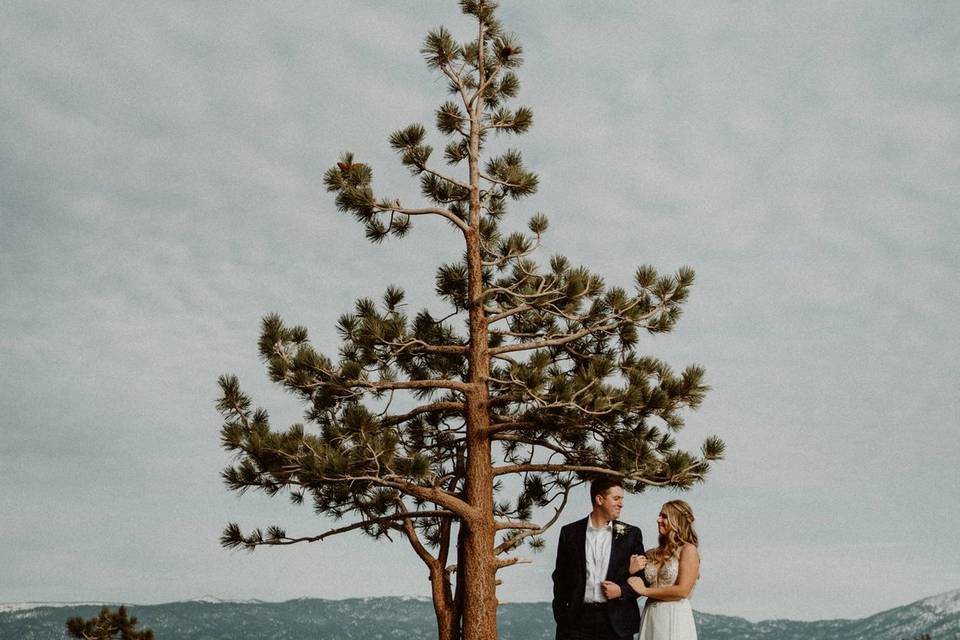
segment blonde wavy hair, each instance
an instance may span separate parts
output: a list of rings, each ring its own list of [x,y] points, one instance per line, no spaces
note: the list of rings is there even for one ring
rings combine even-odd
[[[695,519],[692,509],[688,503],[682,500],[672,500],[662,505],[662,511],[666,516],[668,527],[667,533],[659,535],[659,546],[655,549],[646,553],[647,558],[656,563],[661,564],[671,557],[677,554],[684,544],[691,544],[698,547],[698,537],[693,525]]]

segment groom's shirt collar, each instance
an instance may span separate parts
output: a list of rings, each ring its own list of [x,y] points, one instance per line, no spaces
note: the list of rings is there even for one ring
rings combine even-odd
[[[596,532],[604,530],[612,530],[613,525],[613,521],[608,522],[604,525],[600,527],[595,527],[593,524],[592,516],[588,516],[587,519],[588,530]]]

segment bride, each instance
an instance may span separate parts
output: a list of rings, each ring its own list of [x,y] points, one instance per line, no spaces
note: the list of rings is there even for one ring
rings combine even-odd
[[[659,546],[642,556],[636,555],[631,557],[630,574],[638,573],[642,568],[646,582],[635,576],[628,579],[629,584],[638,594],[647,598],[640,625],[638,640],[698,640],[689,597],[698,578],[700,561],[697,535],[693,527],[694,517],[690,505],[680,499],[664,503],[658,517]]]

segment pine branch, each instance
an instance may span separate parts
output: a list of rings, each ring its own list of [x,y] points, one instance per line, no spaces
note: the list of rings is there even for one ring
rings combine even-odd
[[[610,333],[622,325],[629,324],[651,327],[642,324],[643,320],[649,319],[662,311],[665,303],[661,303],[651,311],[636,319],[622,317],[618,315],[616,320],[607,319],[602,323],[596,324],[559,337],[532,342],[525,342],[497,347],[489,349],[491,355],[538,349],[555,346],[562,346],[594,333],[603,332]]]
[[[391,203],[380,202],[372,206],[378,212],[395,212],[410,216],[431,215],[436,215],[447,219],[457,227],[465,234],[468,230],[468,226],[459,218],[448,210],[436,207],[412,208],[403,207],[397,200]]]
[[[606,324],[594,325],[564,336],[556,338],[525,343],[520,343],[502,346],[489,349],[492,355],[540,349],[547,347],[564,345],[589,335],[602,331],[609,332],[618,327],[623,321]]]
[[[238,538],[234,535],[240,531],[232,525],[227,527],[221,540],[224,545],[230,547],[245,546],[252,549],[257,546],[283,546],[307,542],[317,542],[336,535],[381,524],[385,524],[401,520],[408,520],[416,518],[448,518],[455,517],[454,513],[444,510],[434,510],[430,511],[403,512],[356,522],[349,525],[331,529],[315,536],[306,536],[294,538],[285,535],[275,538],[258,539],[254,536],[248,537],[241,536]]]
[[[356,378],[332,384],[328,381],[307,382],[297,383],[290,378],[289,386],[305,390],[315,389],[327,386],[334,386],[348,389],[352,388],[367,389],[378,391],[413,389],[447,389],[464,393],[468,392],[470,388],[469,384],[454,380],[438,379],[402,381],[373,381]],[[376,367],[372,371],[377,371]]]
[[[499,435],[503,432],[528,427],[532,428],[538,426],[534,423],[529,421],[511,421],[505,422],[493,423],[487,432],[493,436],[498,436],[493,439],[499,439]],[[515,400],[511,398],[507,401],[512,402]]]
[[[682,476],[690,473],[695,469],[703,466],[704,461],[698,461],[693,464],[663,480],[656,480],[642,476],[639,472],[624,472],[600,466],[557,464],[523,464],[493,467],[493,476],[532,472],[553,472],[557,473],[570,472],[577,472],[582,474],[605,475],[646,485],[662,487],[676,484]],[[693,480],[703,479],[699,475],[693,474]]]
[[[491,439],[495,441],[514,442],[528,445],[532,447],[539,447],[553,451],[557,453],[568,455],[572,453],[571,450],[552,443],[545,439],[528,438],[515,434],[502,433],[507,429],[511,429],[518,428],[514,425],[530,425],[530,423],[518,422],[512,423],[505,423],[511,425],[505,428],[503,423],[495,425],[488,430],[487,432],[492,434]]]
[[[530,255],[541,247],[541,238],[539,234],[536,237],[536,242],[527,250],[517,253],[513,253],[501,256],[494,260],[490,261],[484,261],[480,264],[485,267],[500,267],[508,262],[512,260],[518,260]]]
[[[462,74],[466,66],[466,62],[464,62],[459,71],[455,73],[449,65],[441,65],[440,69],[451,81],[458,89],[460,96],[465,108],[469,111],[470,107],[470,102],[467,96],[465,87],[462,78]]]
[[[403,531],[415,552],[428,567],[434,567],[438,562],[438,558],[435,558],[423,544],[420,539],[413,524],[413,517],[420,517],[415,515],[417,512],[411,513],[407,511],[402,501],[398,501],[398,508],[403,510],[397,515],[404,516],[402,522]]]
[[[508,286],[489,287],[483,290],[482,294],[484,298],[491,294],[500,293],[523,300],[537,300],[537,303],[541,305],[550,303],[563,297],[565,293],[552,286],[556,283],[549,278],[543,278],[537,286],[536,292],[524,294],[518,293],[515,290],[530,280],[540,278],[537,274],[528,272],[520,265],[518,268],[524,275]]]
[[[375,476],[352,476],[341,480],[351,479],[370,482],[377,485],[396,489],[408,495],[439,505],[453,512],[462,519],[475,520],[481,516],[476,509],[460,498],[442,489],[435,487],[426,487],[415,484],[403,478],[392,476],[381,477]]]
[[[404,342],[397,342],[385,341],[384,344],[397,348],[397,353],[405,350],[409,347],[414,347],[408,350],[415,353],[443,354],[458,355],[468,354],[469,349],[468,345],[434,345],[418,339],[415,339]]]
[[[533,309],[532,305],[526,303],[516,307],[498,312],[488,316],[487,321],[488,326],[494,323]]]
[[[497,571],[501,569],[519,564],[532,564],[533,560],[526,558],[513,557],[515,558],[510,558],[496,561],[494,566]]]
[[[496,78],[503,66],[502,64],[498,63],[492,68],[490,74],[485,78],[483,78],[483,51],[485,47],[481,44],[480,49],[479,62],[478,66],[480,69],[482,79],[474,95],[471,99],[472,102],[481,98],[489,86]]]
[[[537,528],[521,532],[509,538],[493,549],[496,555],[507,552],[512,549],[517,547],[521,542],[527,538],[541,535],[549,529],[557,522],[567,503],[570,491],[573,485],[569,485],[558,495],[562,495],[561,505],[554,507],[555,513],[548,522]],[[554,496],[550,501],[555,500],[557,496]]]
[[[538,524],[524,521],[495,521],[495,529],[499,531],[502,530],[537,530],[541,527]]]
[[[427,173],[467,191],[470,191],[470,185],[429,168],[425,165],[421,168],[423,172]]]
[[[381,420],[381,424],[385,426],[392,426],[403,423],[412,418],[425,413],[450,412],[461,412],[465,410],[465,403],[458,402],[440,401],[419,406],[403,414],[385,417]]]
[[[471,388],[470,384],[452,380],[439,379],[437,380],[383,381],[375,382],[360,380],[351,381],[345,386],[353,386],[363,388],[378,390],[409,389],[447,389],[464,393],[468,393]]]
[[[483,179],[495,184],[507,187],[520,188],[522,185],[512,183],[490,176],[483,172],[480,172],[479,176]]]

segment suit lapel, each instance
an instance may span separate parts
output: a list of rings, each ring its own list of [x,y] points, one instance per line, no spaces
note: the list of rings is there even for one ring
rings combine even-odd
[[[620,521],[613,521],[610,551],[606,580],[612,580],[615,575],[615,568],[619,559],[619,556],[622,552],[623,540],[624,536],[617,536],[617,530]]]
[[[578,569],[581,576],[586,576],[586,537],[587,525],[589,516],[576,524],[574,542],[578,551],[577,556],[579,559]]]

